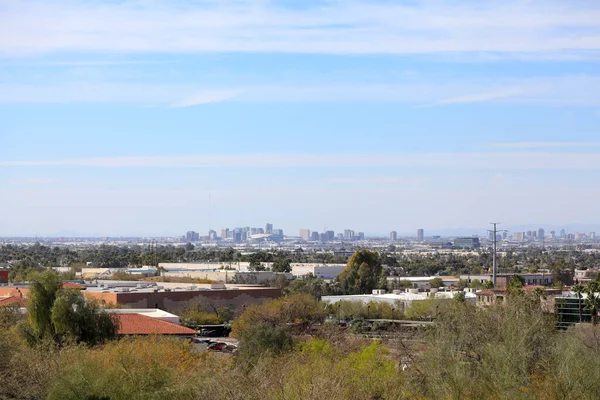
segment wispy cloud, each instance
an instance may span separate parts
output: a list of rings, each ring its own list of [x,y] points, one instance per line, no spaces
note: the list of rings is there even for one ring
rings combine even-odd
[[[157,156],[105,157],[51,160],[32,160],[0,161],[0,167],[86,167],[109,168],[256,168],[336,168],[381,167],[471,169],[475,167],[479,169],[495,169],[500,165],[507,169],[600,169],[600,153],[515,152],[475,152],[473,153],[401,153],[325,154],[270,153],[190,155]]]
[[[236,97],[240,92],[233,90],[223,90],[219,91],[204,93],[196,94],[172,105],[171,107],[174,108],[186,107],[204,104],[220,102],[230,100]]]
[[[517,87],[515,88],[510,88],[502,90],[468,95],[449,98],[439,101],[435,104],[442,105],[481,102],[486,102],[493,101],[526,95],[533,93],[541,90],[528,87]]]
[[[412,79],[402,79],[395,82],[379,83],[358,83],[354,82],[311,84],[292,83],[284,85],[248,85],[236,87],[203,87],[199,85],[164,85],[152,83],[102,82],[70,82],[62,84],[36,84],[0,83],[0,103],[116,103],[153,104],[171,107],[182,107],[222,101],[253,102],[341,102],[364,101],[403,102],[414,104],[445,105],[480,102],[501,102],[583,106],[600,106],[600,76],[585,75],[581,76],[560,76],[549,78],[525,78],[517,79],[505,78],[498,81],[456,79],[452,81],[440,81],[434,77],[422,76]]]
[[[527,149],[542,148],[587,148],[600,147],[600,142],[505,142],[503,143],[494,143],[493,146],[499,148]]]
[[[571,52],[600,49],[600,6],[597,2],[541,0],[527,1],[511,0],[500,2],[490,0],[474,3],[470,1],[448,3],[424,0],[402,4],[364,0],[336,2],[318,2],[312,6],[291,9],[275,1],[223,2],[211,1],[189,2],[148,1],[90,2],[81,0],[35,1],[24,2],[4,0],[0,2],[0,54],[7,56],[83,51],[88,52],[132,53],[149,52],[278,52],[347,54],[382,53],[493,52],[506,54],[525,53],[561,54],[565,49]]]

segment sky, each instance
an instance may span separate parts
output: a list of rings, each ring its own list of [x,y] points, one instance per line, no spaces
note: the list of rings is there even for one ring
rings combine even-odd
[[[583,0],[446,0],[374,1],[204,0],[0,0],[0,236],[109,235],[163,236],[240,226],[264,227],[267,221],[295,236],[302,227],[316,231],[352,229],[372,234],[415,232],[419,227],[432,234],[460,228],[487,229],[489,221],[501,221],[505,226],[586,224],[600,226],[600,2]]]

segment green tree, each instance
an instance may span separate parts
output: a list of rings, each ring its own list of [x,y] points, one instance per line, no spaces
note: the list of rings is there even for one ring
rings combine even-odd
[[[460,278],[457,282],[456,287],[458,290],[462,290],[468,286],[468,284],[467,280],[461,279]]]
[[[483,286],[482,282],[478,279],[473,279],[471,282],[470,287],[474,289],[482,289],[483,287]]]
[[[466,297],[465,293],[461,291],[454,294],[453,299],[454,300],[458,302],[464,303],[466,301]]]
[[[429,282],[431,288],[437,288],[444,287],[444,282],[442,278],[438,277],[431,279]]]
[[[513,275],[510,279],[507,285],[507,289],[509,293],[514,294],[520,293],[522,287],[523,288],[525,284],[525,279],[520,275]]]
[[[33,339],[38,340],[50,338],[60,344],[65,337],[92,345],[117,337],[118,324],[94,302],[86,302],[79,291],[64,289],[57,273],[49,269],[32,277],[28,310],[29,325],[33,334]]]
[[[292,271],[291,264],[291,259],[287,258],[278,257],[273,263],[272,267],[272,271],[276,272],[285,273],[289,273]]]
[[[600,309],[600,294],[597,292],[600,292],[600,282],[596,281],[593,281],[588,283],[585,290],[586,294],[585,305],[585,309],[589,311],[591,315],[593,325],[597,325],[597,316]]]
[[[94,345],[102,343],[107,340],[111,340],[116,338],[118,330],[118,321],[101,309],[95,301],[86,301],[78,290],[60,290],[52,307],[51,312],[51,318],[56,334],[78,342],[82,342],[90,345]]]
[[[382,268],[378,254],[371,251],[362,249],[355,252],[348,261],[347,266],[338,276],[338,279],[345,291],[351,293],[369,293],[376,288],[382,273]]]
[[[260,324],[251,326],[243,332],[239,339],[239,354],[238,361],[247,366],[252,366],[260,358],[266,356],[274,356],[293,349],[293,340],[291,335],[282,327],[265,324]]]
[[[254,271],[264,271],[265,269],[265,268],[260,261],[252,260],[254,261],[250,261],[248,268],[249,270]]]
[[[52,307],[56,299],[59,290],[61,289],[62,285],[58,274],[51,270],[47,270],[41,273],[36,273],[32,278],[30,284],[30,289],[28,313],[29,324],[38,339],[42,339],[46,337],[54,337],[56,332],[52,320]]]

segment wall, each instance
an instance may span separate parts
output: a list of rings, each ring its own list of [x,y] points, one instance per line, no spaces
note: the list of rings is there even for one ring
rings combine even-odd
[[[256,304],[260,304],[268,300],[280,297],[282,294],[281,290],[276,288],[265,288],[263,289],[218,290],[190,291],[152,292],[100,293],[102,292],[83,292],[86,296],[91,297],[126,308],[157,308],[171,312],[175,312],[185,308],[193,304],[201,304],[206,306],[225,307],[229,307],[239,312],[245,307]]]

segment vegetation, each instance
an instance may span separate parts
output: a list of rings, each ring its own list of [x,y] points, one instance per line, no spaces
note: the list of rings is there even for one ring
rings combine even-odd
[[[367,250],[357,250],[348,261],[346,269],[338,275],[338,279],[345,293],[371,293],[372,290],[378,288],[378,284],[383,271],[379,257],[377,253]]]
[[[82,342],[91,345],[97,344],[116,337],[118,329],[117,322],[100,308],[95,301],[86,301],[78,290],[68,289],[63,289],[59,276],[50,269],[31,277],[28,310],[28,325],[23,327],[23,332],[31,344],[48,339],[60,344],[65,340],[72,340],[78,343]]]
[[[596,399],[600,391],[600,383],[595,375],[600,368],[600,328],[587,323],[562,333],[556,331],[552,316],[545,314],[526,296],[510,297],[507,302],[482,309],[461,301],[441,302],[432,325],[406,342],[401,335],[394,340],[373,341],[353,335],[334,324],[326,324],[315,330],[298,329],[320,321],[324,311],[309,294],[298,294],[249,309],[234,322],[240,342],[239,352],[232,356],[195,351],[193,344],[182,340],[157,337],[126,338],[94,347],[66,343],[60,348],[39,343],[32,348],[18,336],[18,316],[5,312],[12,317],[2,319],[7,329],[0,329],[0,380],[0,398],[15,399],[190,399],[201,398],[224,399],[414,399],[478,398],[525,399]],[[383,307],[372,312],[390,313],[391,309]],[[353,311],[342,304],[348,314]],[[435,307],[433,298],[428,307]]]

